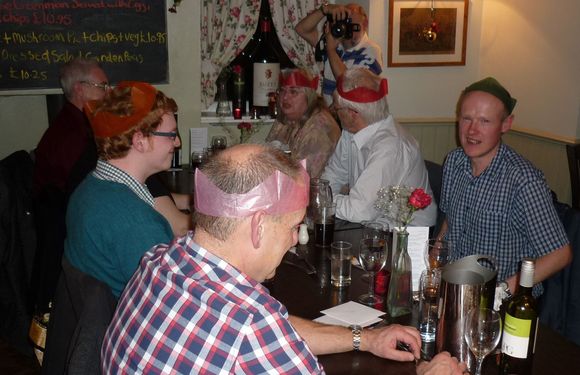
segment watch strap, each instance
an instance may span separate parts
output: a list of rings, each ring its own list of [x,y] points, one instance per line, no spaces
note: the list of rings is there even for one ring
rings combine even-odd
[[[358,351],[360,350],[361,339],[362,331],[362,327],[357,325],[354,325],[350,327],[352,332],[353,348],[353,350]]]

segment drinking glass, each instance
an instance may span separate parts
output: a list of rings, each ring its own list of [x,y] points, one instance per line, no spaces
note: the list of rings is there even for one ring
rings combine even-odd
[[[367,238],[360,241],[359,261],[364,270],[369,273],[369,292],[360,296],[358,300],[362,303],[370,306],[383,302],[384,299],[374,293],[375,279],[375,274],[381,270],[384,266],[387,258],[386,241],[384,238]]]
[[[364,224],[362,231],[362,239],[371,239],[375,238],[380,239],[386,239],[386,234],[381,223],[375,222],[368,222]],[[361,280],[365,282],[369,282],[369,273],[366,273],[361,276]]]
[[[319,207],[331,204],[333,201],[332,195],[332,191],[328,180],[317,178],[312,178],[310,181],[310,193],[309,204],[307,210],[307,215],[305,221],[309,229],[314,230],[314,218]]]
[[[195,171],[195,169],[199,168],[206,162],[207,158],[207,152],[203,152],[195,151],[193,153],[192,151],[191,162],[192,170]]]
[[[451,253],[451,244],[448,240],[433,239],[429,239],[426,243],[424,251],[424,258],[426,265],[428,269],[433,269],[440,268],[447,264],[449,261]]]
[[[226,149],[227,145],[227,140],[225,136],[214,136],[212,137],[211,146],[213,151],[216,152]]]
[[[481,375],[482,364],[484,359],[490,352],[496,348],[501,338],[502,324],[500,316],[498,312],[488,308],[475,307],[469,311],[465,324],[464,331],[464,338],[469,348],[476,358],[476,370],[475,375]]]

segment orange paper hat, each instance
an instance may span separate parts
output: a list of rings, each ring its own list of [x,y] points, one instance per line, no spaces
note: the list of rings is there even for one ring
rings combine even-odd
[[[298,70],[294,70],[285,78],[281,73],[279,78],[280,87],[289,86],[293,86],[309,88],[316,90],[318,86],[319,77],[317,76],[311,80],[310,80]]]
[[[98,110],[102,102],[101,100],[89,101],[84,107],[86,113],[96,138],[107,138],[122,134],[136,125],[146,116],[150,113],[155,101],[157,93],[157,89],[145,82],[129,81],[121,81],[114,90],[123,89],[129,87],[131,90],[132,114],[126,116],[122,116],[108,112]]]

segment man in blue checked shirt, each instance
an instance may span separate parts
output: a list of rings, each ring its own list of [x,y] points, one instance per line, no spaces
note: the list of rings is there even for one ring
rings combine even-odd
[[[443,171],[442,193],[440,207],[447,217],[439,236],[452,241],[452,260],[475,254],[493,255],[498,261],[499,267],[498,279],[506,281],[512,292],[517,286],[517,277],[521,261],[525,256],[536,259],[534,295],[539,296],[543,290],[540,282],[563,268],[571,262],[572,254],[569,241],[553,205],[550,189],[546,183],[542,172],[508,146],[502,143],[502,135],[510,130],[514,117],[512,113],[517,100],[494,78],[488,77],[467,87],[460,96],[458,106],[458,131],[461,147],[453,151],[447,156]]]
[[[137,271],[126,287],[104,339],[101,355],[102,373],[187,374],[263,374],[319,374],[324,372],[314,355],[364,349],[379,356],[401,361],[411,361],[419,357],[420,337],[416,328],[397,325],[367,330],[330,326],[294,317],[289,317],[286,308],[259,283],[273,276],[285,252],[297,243],[297,228],[303,219],[308,201],[309,179],[305,167],[284,155],[281,151],[258,145],[243,144],[224,150],[195,173],[195,231],[167,245],[156,246],[144,256]],[[418,373],[461,374],[466,367],[447,353],[441,353],[432,362],[419,364]],[[412,353],[396,350],[397,340],[410,345]]]

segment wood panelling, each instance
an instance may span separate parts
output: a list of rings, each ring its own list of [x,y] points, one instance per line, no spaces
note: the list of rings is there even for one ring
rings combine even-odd
[[[546,138],[513,130],[504,135],[503,141],[530,161],[544,173],[547,182],[550,188],[557,194],[559,201],[571,204],[571,187],[565,147],[566,142]],[[419,142],[424,159],[442,163],[446,154],[457,146],[456,129],[454,122],[413,122],[402,120],[402,124]]]

